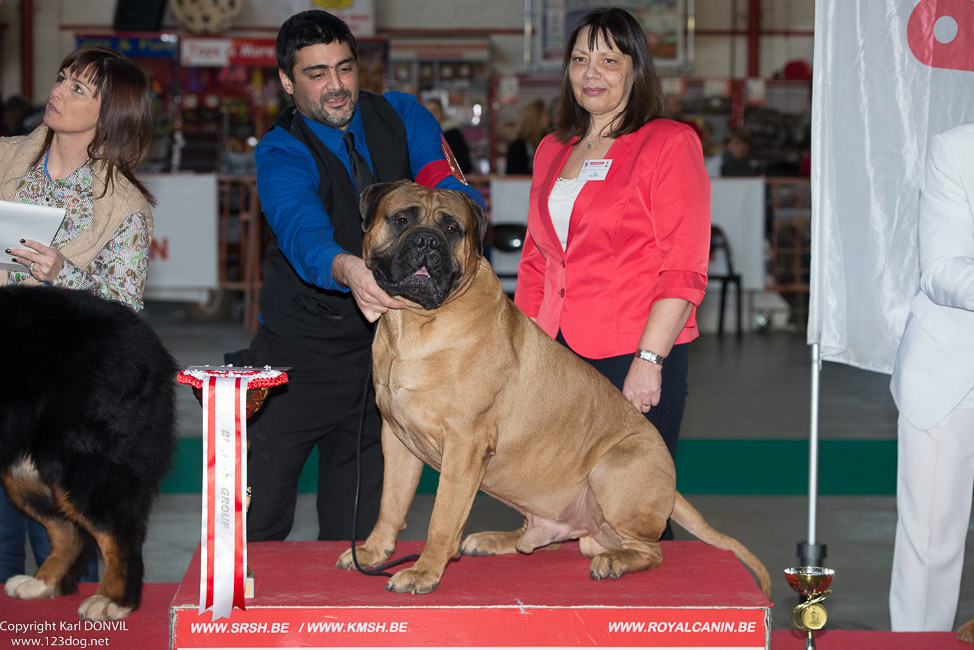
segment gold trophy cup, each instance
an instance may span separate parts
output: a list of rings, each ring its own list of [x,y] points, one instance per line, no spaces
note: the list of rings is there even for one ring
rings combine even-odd
[[[823,628],[827,621],[827,611],[821,603],[831,594],[829,588],[834,575],[834,570],[822,567],[794,567],[783,570],[790,587],[806,600],[796,606],[792,612],[791,619],[792,626],[796,629],[807,633],[805,650],[815,650],[814,632]]]

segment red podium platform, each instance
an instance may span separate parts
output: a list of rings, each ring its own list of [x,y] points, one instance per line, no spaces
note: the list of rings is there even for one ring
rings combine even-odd
[[[199,615],[199,551],[195,556],[173,600],[170,612],[171,648],[388,647],[522,647],[769,648],[771,640],[771,603],[762,595],[752,577],[733,555],[696,541],[663,542],[663,565],[657,569],[600,582],[588,578],[589,560],[579,554],[577,543],[564,544],[560,550],[496,557],[463,557],[450,564],[436,592],[422,596],[384,592],[385,579],[334,568],[338,556],[349,546],[339,542],[269,542],[248,544],[248,563],[256,574],[255,598],[247,600],[247,611],[234,610],[230,618],[213,621],[211,612]],[[424,542],[400,542],[396,557],[420,552]]]

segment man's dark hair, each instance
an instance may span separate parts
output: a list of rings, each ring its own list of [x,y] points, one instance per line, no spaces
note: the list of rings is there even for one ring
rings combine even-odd
[[[278,66],[293,82],[294,78],[293,72],[298,50],[308,46],[324,43],[328,44],[335,42],[348,44],[357,62],[357,43],[348,26],[343,20],[323,10],[307,10],[291,16],[281,27],[277,36],[275,46]]]
[[[647,44],[644,31],[634,17],[623,9],[611,8],[592,10],[583,16],[576,25],[566,42],[562,71],[562,86],[554,123],[554,130],[559,141],[566,143],[575,137],[583,135],[589,127],[590,115],[575,100],[569,75],[572,53],[578,34],[586,27],[590,27],[588,38],[590,47],[594,48],[599,37],[606,43],[613,43],[620,52],[631,57],[633,66],[633,87],[627,104],[619,121],[611,132],[604,134],[614,138],[636,131],[649,121],[663,115],[665,107],[663,94]]]

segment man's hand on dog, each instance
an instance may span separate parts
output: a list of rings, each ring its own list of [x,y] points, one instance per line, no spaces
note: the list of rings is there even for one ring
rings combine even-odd
[[[358,306],[370,323],[377,320],[381,314],[391,309],[401,309],[405,307],[404,303],[388,295],[376,282],[371,271],[367,267],[363,259],[347,253],[341,253],[335,257],[333,264],[333,276],[337,281],[350,289]]]
[[[637,358],[632,363],[623,385],[623,394],[636,408],[645,413],[659,403],[661,392],[661,381],[662,366],[649,363]]]

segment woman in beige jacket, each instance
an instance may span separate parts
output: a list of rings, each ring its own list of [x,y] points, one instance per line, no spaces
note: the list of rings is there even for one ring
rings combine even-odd
[[[151,90],[147,76],[135,63],[113,50],[89,46],[72,52],[63,61],[47,103],[43,123],[27,136],[0,138],[0,200],[63,208],[66,216],[51,243],[23,239],[20,246],[4,249],[9,258],[23,265],[22,271],[0,272],[0,285],[17,283],[50,285],[87,291],[138,310],[142,308],[142,293],[147,269],[152,229],[150,206],[155,200],[133,173],[147,152],[152,136]],[[45,529],[12,506],[6,493],[0,486],[0,584],[12,576],[24,573],[25,543],[28,531],[36,562],[40,565],[50,549]],[[84,579],[97,581],[97,566],[90,567]]]
[[[133,172],[145,156],[152,137],[151,93],[147,76],[137,65],[116,51],[89,46],[75,51],[64,60],[47,103],[43,123],[28,136],[0,139],[0,200],[65,208],[65,218],[52,243],[23,240],[23,247],[4,251],[25,268],[20,272],[8,272],[7,283],[36,282],[89,291],[141,310],[142,293],[147,266],[152,223],[149,205],[155,201]]]

